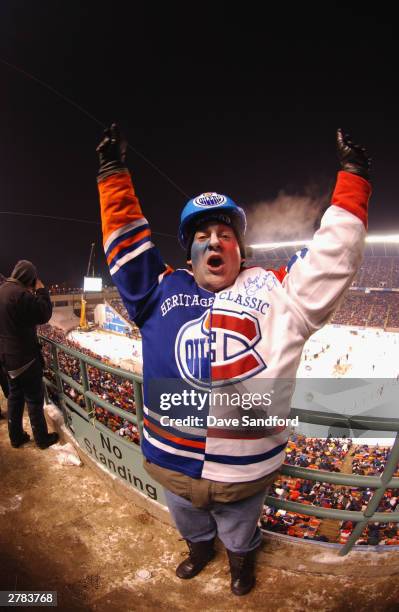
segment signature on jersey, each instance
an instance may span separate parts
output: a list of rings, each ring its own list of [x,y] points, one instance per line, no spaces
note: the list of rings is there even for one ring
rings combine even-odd
[[[271,272],[267,272],[262,274],[258,274],[254,277],[250,277],[244,281],[244,287],[247,295],[252,296],[256,294],[261,289],[265,288],[270,292],[277,284],[275,276]]]

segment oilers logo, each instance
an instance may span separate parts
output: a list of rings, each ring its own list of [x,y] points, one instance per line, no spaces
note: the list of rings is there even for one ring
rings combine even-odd
[[[240,313],[222,309],[208,310],[198,319],[189,322],[182,326],[177,336],[175,346],[175,354],[176,362],[182,377],[197,388],[208,389],[211,382],[223,386],[254,376],[267,367],[263,360],[255,348],[261,338],[259,324],[256,318],[245,312]]]
[[[210,192],[208,193],[204,193],[197,197],[193,201],[193,205],[204,208],[220,206],[226,203],[227,200],[225,196],[214,192]]]

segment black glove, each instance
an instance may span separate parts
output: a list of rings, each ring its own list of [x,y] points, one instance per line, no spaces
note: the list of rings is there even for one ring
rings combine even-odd
[[[366,149],[352,142],[348,134],[344,135],[341,129],[337,129],[337,148],[339,161],[343,170],[360,176],[369,181],[370,179],[370,174],[371,160],[368,156]]]
[[[102,140],[96,150],[99,156],[99,166],[98,179],[100,180],[110,175],[127,169],[125,165],[127,142],[121,135],[118,125],[114,123],[104,131],[104,135]]]

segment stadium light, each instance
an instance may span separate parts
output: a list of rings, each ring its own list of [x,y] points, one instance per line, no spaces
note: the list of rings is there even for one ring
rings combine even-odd
[[[249,245],[252,249],[272,249],[281,247],[292,246],[300,246],[307,245],[311,243],[310,238],[305,240],[287,241],[277,242],[273,242],[253,244]],[[382,236],[384,235],[374,235],[366,237],[366,243],[399,243],[399,234]]]
[[[379,236],[374,236],[376,235],[366,237],[366,242],[371,243],[378,243],[382,242],[389,243],[399,243],[399,234],[393,234],[395,235]]]

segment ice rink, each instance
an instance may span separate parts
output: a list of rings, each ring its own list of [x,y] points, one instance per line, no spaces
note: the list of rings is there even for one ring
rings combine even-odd
[[[142,345],[141,340],[132,339],[124,336],[97,330],[86,332],[75,330],[68,334],[69,339],[109,360],[117,366],[128,369],[137,373],[142,373]]]
[[[305,344],[297,374],[297,378],[397,378],[399,374],[399,334],[378,329],[363,329],[347,326],[327,325],[312,336]],[[107,332],[95,330],[88,332],[82,332],[74,330],[67,336],[72,340],[108,359],[117,365],[127,361],[137,364],[142,362],[142,341]]]
[[[303,378],[309,377],[318,378],[334,377],[341,378],[396,378],[399,374],[399,334],[371,328],[363,329],[348,326],[326,325],[309,339],[305,345],[297,375]]]

